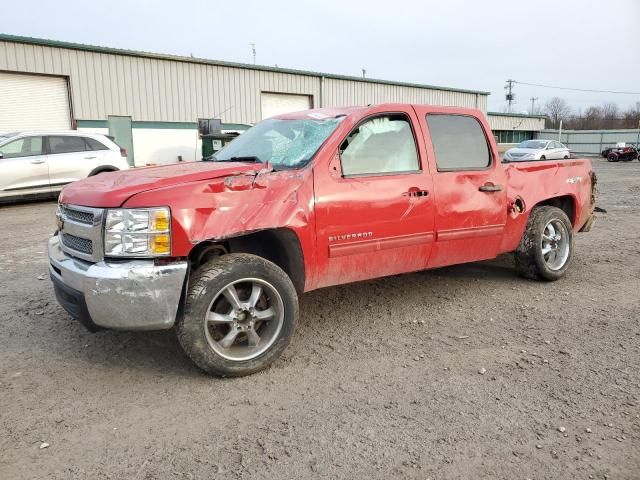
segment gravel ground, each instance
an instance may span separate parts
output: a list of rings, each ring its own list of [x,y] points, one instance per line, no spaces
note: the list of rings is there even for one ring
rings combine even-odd
[[[87,332],[56,304],[48,277],[44,245],[54,226],[54,202],[0,208],[0,279],[0,479],[63,478],[207,478],[367,478],[640,479],[640,239],[640,162],[612,164],[594,159],[601,186],[600,206],[605,208],[591,233],[577,235],[575,260],[566,277],[555,283],[537,283],[514,276],[509,258],[394,277],[311,292],[301,299],[301,323],[287,352],[270,369],[250,377],[223,380],[206,377],[186,359],[171,331],[150,333]]]

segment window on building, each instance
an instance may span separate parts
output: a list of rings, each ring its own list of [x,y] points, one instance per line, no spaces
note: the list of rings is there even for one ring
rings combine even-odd
[[[78,136],[48,136],[49,148],[49,153],[54,154],[69,153],[85,151],[88,149],[83,137]]]
[[[42,155],[42,143],[43,138],[40,136],[36,136],[32,137],[24,137],[8,143],[0,147],[0,152],[4,158],[14,158],[31,156]]]
[[[491,159],[489,147],[481,125],[474,117],[459,115],[452,115],[430,114],[426,118],[435,153],[436,163],[439,170],[483,169],[490,165]]]
[[[533,133],[535,133],[531,131],[509,130],[496,130],[493,132],[497,140],[497,143],[519,143],[523,141],[533,139]]]
[[[353,130],[341,145],[340,150],[343,175],[354,175],[394,173],[416,171],[420,170],[416,145],[409,120],[405,115],[388,115],[374,118],[366,121]]]

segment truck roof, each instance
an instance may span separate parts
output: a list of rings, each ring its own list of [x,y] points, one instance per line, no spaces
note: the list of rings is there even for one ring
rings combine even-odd
[[[446,113],[472,114],[476,115],[481,112],[477,109],[469,108],[422,104],[390,103],[384,103],[382,104],[374,104],[365,106],[333,107],[317,108],[288,113],[275,116],[272,118],[285,119],[291,119],[314,118],[319,120],[349,115],[357,112],[364,113],[368,110],[378,109],[385,106],[390,111],[404,109],[407,107],[431,107],[437,109],[441,109]]]

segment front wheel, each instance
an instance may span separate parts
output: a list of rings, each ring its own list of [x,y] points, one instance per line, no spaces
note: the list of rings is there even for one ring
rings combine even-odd
[[[515,253],[515,260],[516,268],[520,274],[528,278],[552,281],[561,278],[568,268],[572,257],[574,244],[572,224],[563,210],[550,206],[539,206],[532,210],[524,233],[520,243]]]
[[[217,258],[200,267],[191,278],[183,314],[176,324],[177,335],[182,348],[195,364],[207,373],[218,376],[242,376],[257,372],[265,368],[278,358],[288,344],[294,331],[298,316],[298,301],[295,289],[288,275],[276,265],[258,256],[246,254],[229,254]]]
[[[546,156],[542,155],[540,158],[540,160],[546,160]]]

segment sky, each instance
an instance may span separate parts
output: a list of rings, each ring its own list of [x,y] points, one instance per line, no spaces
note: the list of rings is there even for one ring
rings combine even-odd
[[[515,84],[516,102],[511,109],[516,113],[531,110],[531,96],[539,107],[555,96],[563,97],[574,110],[613,101],[623,109],[640,101],[640,25],[640,0],[538,0],[532,1],[464,0],[367,0],[263,1],[241,0],[212,1],[196,0],[114,0],[99,2],[67,0],[44,1],[21,0],[3,3],[0,31],[4,33],[105,46],[247,63],[253,63],[250,43],[255,43],[258,64],[358,76],[366,69],[366,77],[492,92],[488,100],[489,111],[505,111],[504,88],[507,78],[526,83],[584,89],[637,92],[632,95],[561,90]]]

